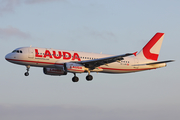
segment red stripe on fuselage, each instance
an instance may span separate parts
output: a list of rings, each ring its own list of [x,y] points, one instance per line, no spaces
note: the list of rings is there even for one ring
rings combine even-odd
[[[11,61],[15,61],[24,62],[37,63],[52,64],[56,64],[55,63],[47,62],[33,61],[27,60],[23,60],[11,59],[7,59],[5,60]],[[60,65],[61,65],[61,64],[57,64]],[[63,65],[64,64],[62,64],[62,65]]]
[[[144,70],[157,69],[155,68],[150,68],[136,69],[124,69],[110,68],[102,67],[100,68],[106,70],[119,71],[130,71],[128,72],[133,71],[139,71]],[[50,64],[51,65],[56,64],[56,63],[48,62],[43,62],[35,61],[23,60],[11,59],[7,59],[5,60],[14,61],[24,62],[35,63],[39,63]],[[62,65],[64,64],[57,63],[58,64],[58,65]],[[81,70],[76,70],[79,71]],[[73,68],[72,70],[74,70]]]

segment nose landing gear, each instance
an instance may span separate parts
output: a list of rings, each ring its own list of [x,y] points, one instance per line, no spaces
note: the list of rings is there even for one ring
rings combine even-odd
[[[26,68],[27,72],[24,73],[25,76],[28,76],[29,74],[30,65],[27,65]]]

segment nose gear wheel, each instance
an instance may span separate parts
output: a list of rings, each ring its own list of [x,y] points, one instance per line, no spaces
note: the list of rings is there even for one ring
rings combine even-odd
[[[27,65],[26,68],[27,72],[24,73],[25,76],[29,76],[29,73],[30,65]]]

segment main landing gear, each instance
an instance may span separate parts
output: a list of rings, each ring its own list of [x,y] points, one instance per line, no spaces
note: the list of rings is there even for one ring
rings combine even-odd
[[[87,75],[86,78],[87,81],[91,81],[93,78],[93,76],[91,75]]]
[[[78,82],[79,80],[79,79],[76,75],[76,73],[74,73],[74,77],[72,79],[73,82]]]
[[[86,75],[86,80],[89,81],[91,81],[93,78],[92,74],[91,76],[89,71],[87,77]],[[78,82],[79,80],[79,79],[76,75],[76,73],[74,73],[74,77],[72,79],[73,82]]]
[[[29,74],[30,65],[27,65],[26,68],[27,72],[24,73],[25,76],[28,76]]]
[[[89,81],[90,81],[94,78],[92,77],[94,76],[90,75],[90,71],[88,71],[88,75],[86,76],[86,80]]]

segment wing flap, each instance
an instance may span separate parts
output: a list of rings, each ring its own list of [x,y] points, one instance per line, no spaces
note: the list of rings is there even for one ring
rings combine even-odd
[[[85,66],[86,67],[93,69],[96,67],[100,66],[101,65],[105,65],[109,63],[115,62],[119,60],[119,61],[125,59],[122,57],[125,57],[133,55],[133,53],[128,53],[126,54],[120,55],[108,57],[97,59],[89,60],[78,62],[79,63]]]

